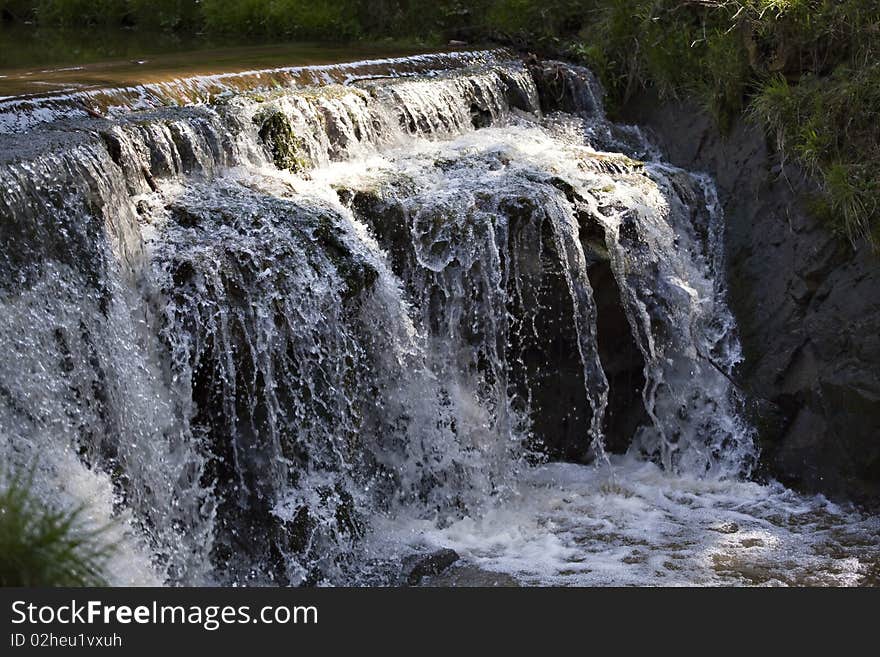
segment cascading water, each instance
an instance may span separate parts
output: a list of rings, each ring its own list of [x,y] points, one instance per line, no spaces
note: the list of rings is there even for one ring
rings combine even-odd
[[[552,63],[526,65],[499,51],[271,72],[272,89],[256,89],[258,73],[232,83],[215,79],[98,94],[113,118],[82,118],[80,97],[1,105],[0,207],[4,246],[0,292],[0,438],[5,462],[18,469],[36,464],[35,486],[55,506],[89,505],[91,523],[114,521],[114,536],[123,547],[108,567],[112,583],[223,584],[385,584],[401,582],[401,557],[450,546],[464,557],[445,583],[487,583],[504,576],[523,583],[860,583],[876,568],[878,522],[826,502],[746,481],[757,455],[732,375],[739,358],[734,321],[723,300],[722,217],[711,180],[663,164],[637,130],[604,119],[598,87],[587,70]],[[219,96],[200,106],[157,108],[177,88],[179,100],[199,100],[188,89]]]

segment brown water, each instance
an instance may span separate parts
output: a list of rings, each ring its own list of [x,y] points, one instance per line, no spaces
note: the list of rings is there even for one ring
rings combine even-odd
[[[159,83],[178,78],[241,72],[262,69],[328,64],[377,58],[398,57],[440,50],[419,45],[388,42],[376,44],[257,43],[240,39],[210,40],[198,37],[180,38],[164,33],[152,33],[129,30],[100,30],[86,34],[57,30],[37,30],[26,26],[0,27],[0,97],[28,96],[66,93],[85,90]]]

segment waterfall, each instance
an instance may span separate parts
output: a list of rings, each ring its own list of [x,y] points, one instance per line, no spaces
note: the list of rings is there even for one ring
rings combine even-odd
[[[394,549],[375,540],[377,528],[400,522],[444,532],[521,499],[523,482],[535,482],[536,463],[563,460],[582,462],[608,487],[635,462],[715,487],[747,477],[758,455],[732,375],[741,356],[723,282],[723,217],[710,178],[664,165],[636,128],[614,125],[603,116],[600,87],[585,69],[552,63],[526,65],[503,50],[260,72],[0,103],[0,213],[5,249],[0,258],[0,343],[0,445],[6,462],[22,467],[37,463],[37,486],[54,505],[88,504],[96,524],[112,519],[125,555],[108,566],[113,583],[301,585],[394,582]],[[100,107],[103,119],[81,109]]]

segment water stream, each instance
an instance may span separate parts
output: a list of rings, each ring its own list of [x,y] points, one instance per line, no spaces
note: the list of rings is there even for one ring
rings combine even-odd
[[[112,522],[121,548],[108,567],[114,584],[398,584],[401,561],[441,548],[454,548],[462,559],[428,584],[870,584],[878,578],[880,520],[848,507],[749,480],[759,455],[733,377],[741,357],[734,319],[725,302],[722,213],[710,177],[665,165],[637,128],[610,124],[602,110],[601,91],[589,71],[558,63],[527,64],[501,49],[248,71],[0,99],[0,212],[4,250],[0,258],[0,452],[13,467],[36,465],[38,492],[57,506],[87,504],[92,523]]]

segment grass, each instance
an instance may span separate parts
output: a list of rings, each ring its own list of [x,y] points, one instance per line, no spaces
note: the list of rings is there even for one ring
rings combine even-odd
[[[104,539],[107,528],[89,529],[83,519],[84,508],[80,507],[70,510],[55,510],[46,506],[33,492],[32,473],[12,475],[0,484],[0,586],[106,586],[104,567],[115,547]]]
[[[878,243],[878,206],[880,191],[877,173],[880,162],[877,123],[880,118],[880,65],[873,63],[859,68],[840,66],[827,76],[805,75],[794,85],[779,73],[765,81],[751,102],[749,112],[752,119],[767,127],[774,138],[781,156],[799,162],[818,183],[823,193],[816,206],[816,210],[842,229],[852,242],[865,239],[876,247]]]

